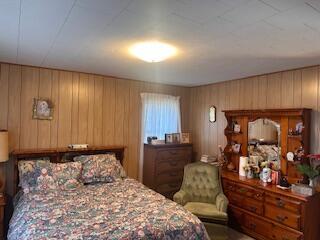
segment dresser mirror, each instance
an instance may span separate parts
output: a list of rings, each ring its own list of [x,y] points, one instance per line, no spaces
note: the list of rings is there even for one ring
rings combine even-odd
[[[256,164],[263,162],[272,162],[275,167],[276,168],[280,169],[281,163],[281,159],[280,155],[281,153],[281,149],[280,124],[270,119],[264,118],[260,118],[254,121],[248,122],[248,154],[251,160]]]

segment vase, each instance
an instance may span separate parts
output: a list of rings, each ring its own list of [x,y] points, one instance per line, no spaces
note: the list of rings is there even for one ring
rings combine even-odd
[[[309,179],[309,186],[313,188],[314,186],[314,179]]]
[[[253,171],[250,169],[249,169],[246,174],[246,176],[248,179],[252,179],[254,176]]]

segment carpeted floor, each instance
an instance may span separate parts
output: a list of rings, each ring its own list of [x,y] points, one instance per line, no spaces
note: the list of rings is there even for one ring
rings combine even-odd
[[[238,232],[230,228],[228,228],[228,240],[254,240],[254,239],[244,234]]]
[[[227,230],[226,229],[225,227],[219,227],[222,225],[210,224],[204,223],[204,224],[209,235],[211,239],[212,240],[254,240],[254,239],[233,229],[231,228],[227,228]],[[227,237],[229,238],[222,237],[226,235],[229,236]],[[227,232],[227,234],[224,232],[227,231]]]

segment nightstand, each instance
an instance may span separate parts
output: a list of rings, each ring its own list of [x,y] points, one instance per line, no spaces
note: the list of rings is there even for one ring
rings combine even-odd
[[[0,197],[0,238],[1,240],[4,239],[4,211],[6,203],[6,201],[5,197],[1,192]]]

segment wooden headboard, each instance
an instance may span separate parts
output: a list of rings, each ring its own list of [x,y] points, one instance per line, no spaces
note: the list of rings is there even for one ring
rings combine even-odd
[[[67,148],[49,149],[24,150],[19,150],[11,152],[11,161],[13,161],[14,171],[13,182],[11,191],[8,191],[15,195],[19,189],[18,187],[19,179],[18,166],[18,162],[21,161],[33,159],[38,159],[45,158],[50,159],[51,162],[56,163],[60,163],[73,161],[73,157],[81,155],[89,155],[110,153],[114,153],[119,161],[123,164],[125,146],[105,146],[103,147],[91,147],[87,149],[81,149],[75,150]]]

